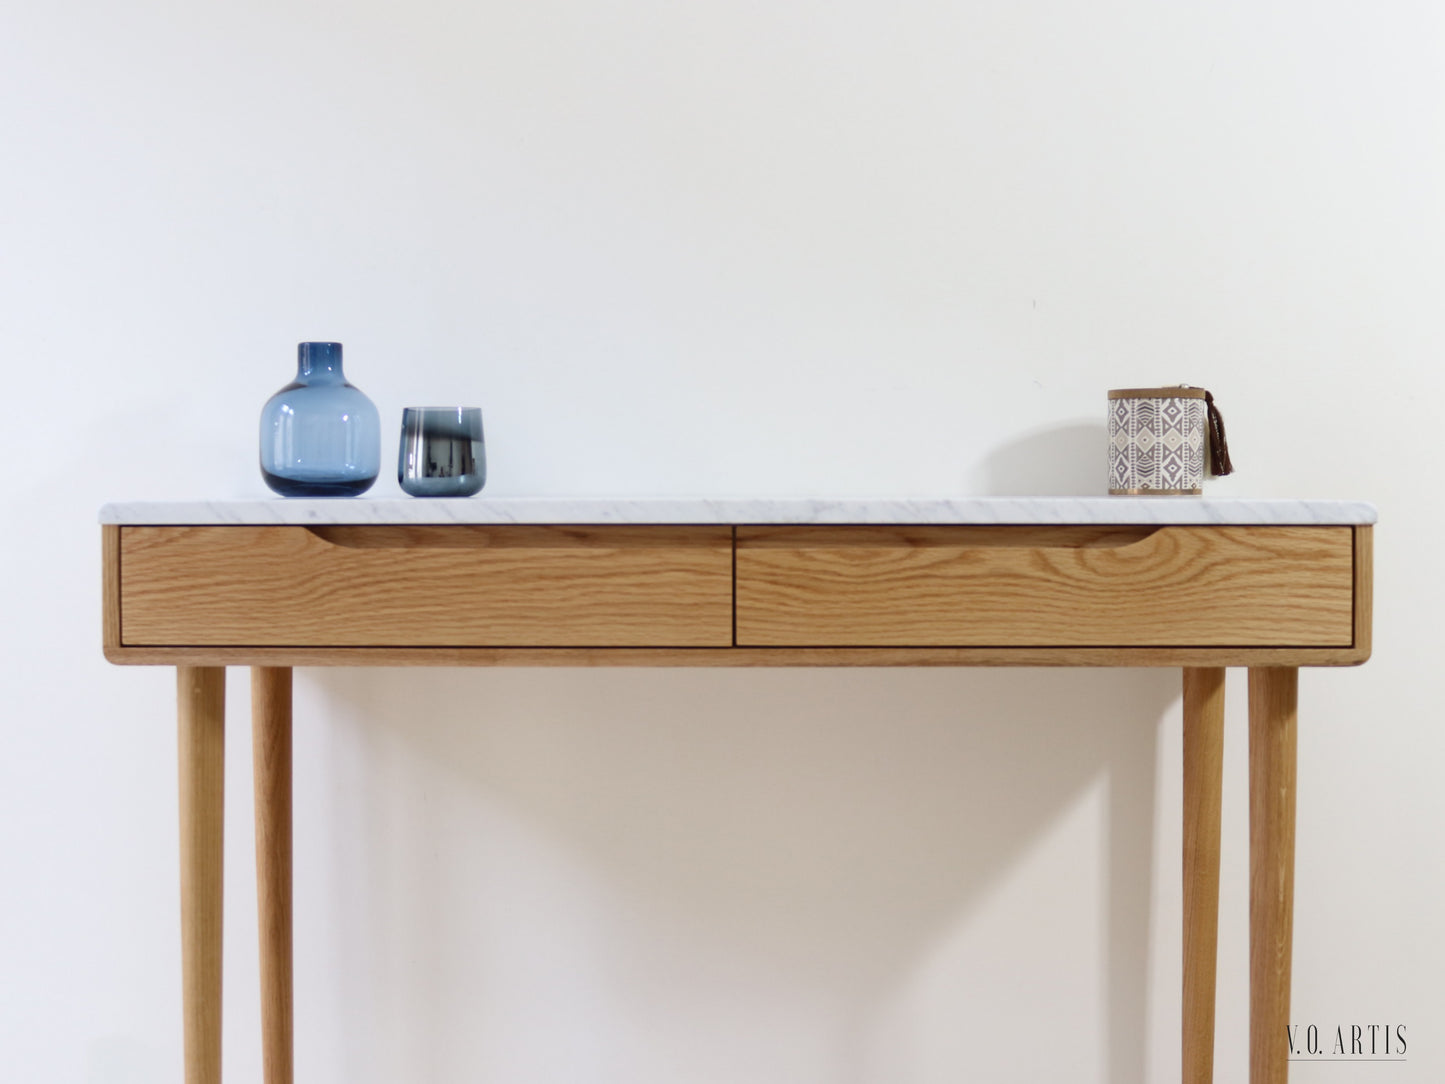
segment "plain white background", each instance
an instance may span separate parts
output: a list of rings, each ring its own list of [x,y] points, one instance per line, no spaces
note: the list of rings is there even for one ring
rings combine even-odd
[[[344,341],[349,374],[381,407],[388,458],[402,405],[475,402],[487,415],[492,495],[927,495],[1103,492],[1105,390],[1186,381],[1215,390],[1240,468],[1213,495],[1357,497],[1378,503],[1375,659],[1362,669],[1307,672],[1302,683],[1294,1013],[1300,1024],[1406,1026],[1405,1064],[1294,1065],[1294,1081],[1425,1082],[1445,1077],[1440,654],[1439,346],[1445,279],[1445,12],[1427,2],[817,2],[227,3],[60,1],[7,7],[0,19],[0,330],[6,473],[0,590],[0,1076],[10,1081],[113,1084],[180,1080],[173,682],[166,670],[109,667],[100,655],[97,506],[112,499],[260,496],[255,417],[307,338]],[[376,671],[298,673],[296,751],[297,1068],[306,1082],[909,1084],[966,1081],[1158,1082],[1178,1078],[1180,751],[1177,674],[1169,671]],[[246,674],[230,674],[225,1062],[228,1080],[259,1080]],[[1243,674],[1233,673],[1229,699],[1217,1080],[1245,1079],[1247,961]]]

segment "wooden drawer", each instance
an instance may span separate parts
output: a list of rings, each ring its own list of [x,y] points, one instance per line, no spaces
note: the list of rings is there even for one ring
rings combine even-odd
[[[120,538],[120,639],[122,645],[361,646],[726,646],[732,643],[731,529],[727,527],[564,527],[459,525],[434,527],[321,527],[277,526],[123,527]]]
[[[1352,644],[1354,595],[1353,533],[1351,527],[844,527],[738,528],[736,559],[736,642],[741,646],[997,646],[1001,647],[1346,646]]]

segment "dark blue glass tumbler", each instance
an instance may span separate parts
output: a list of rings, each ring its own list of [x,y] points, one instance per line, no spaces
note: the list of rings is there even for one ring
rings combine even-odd
[[[405,492],[416,497],[461,497],[474,495],[483,488],[486,478],[486,459],[480,408],[440,407],[412,407],[403,410],[397,481]]]
[[[264,480],[273,491],[288,497],[339,497],[359,495],[369,489],[380,473],[380,419],[377,409],[367,396],[347,381],[342,366],[342,343],[306,342],[298,344],[298,367],[295,379],[267,400],[260,417],[260,465]]]

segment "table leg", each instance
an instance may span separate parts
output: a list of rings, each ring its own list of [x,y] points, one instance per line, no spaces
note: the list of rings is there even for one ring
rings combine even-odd
[[[1286,1084],[1288,1072],[1288,1048],[1286,1040],[1290,1000],[1295,822],[1297,702],[1298,670],[1292,667],[1258,667],[1249,671],[1250,859],[1250,1084]]]
[[[252,671],[253,757],[263,1042],[263,1078],[266,1084],[291,1084],[293,1077],[292,911],[292,754],[292,670],[284,667],[254,667]]]
[[[1183,672],[1183,901],[1182,1084],[1209,1084],[1212,1080],[1215,1018],[1225,672],[1224,668],[1186,668]]]
[[[180,666],[177,671],[183,1021],[185,1084],[219,1084],[221,1077],[225,668]]]

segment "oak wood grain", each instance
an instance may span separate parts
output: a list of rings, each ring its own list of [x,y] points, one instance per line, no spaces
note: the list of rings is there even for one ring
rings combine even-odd
[[[183,1019],[185,1084],[221,1084],[224,753],[225,671],[219,668],[183,666],[177,670]]]
[[[1354,530],[1354,565],[1355,569],[1354,620],[1354,646],[1362,662],[1368,659],[1372,649],[1373,573],[1373,528],[1369,526],[1356,526]]]
[[[1208,527],[1159,527],[1141,535],[1136,528],[1101,529],[1087,545],[1076,542],[1078,528],[1061,528],[1051,544],[1047,528],[738,528],[736,561],[736,639],[741,646],[937,646],[1164,647],[1171,646],[1348,647],[1353,643],[1354,555],[1350,527]]]
[[[292,670],[284,667],[257,667],[252,669],[252,729],[262,1031],[263,1077],[265,1084],[292,1084],[294,1070],[293,1043],[292,798]]]
[[[390,646],[728,646],[732,639],[731,529],[727,527],[457,527],[122,527],[121,633],[125,645]]]
[[[1286,1030],[1289,1022],[1292,951],[1293,888],[1294,882],[1298,670],[1289,667],[1251,668],[1249,675],[1250,856],[1250,1084],[1286,1084],[1288,1073]]]
[[[102,647],[107,653],[119,647],[121,643],[120,594],[120,527],[115,525],[102,525]]]
[[[1207,648],[1048,647],[918,648],[894,647],[836,648],[480,648],[458,647],[365,647],[345,648],[200,646],[196,647],[136,646],[106,651],[107,660],[119,665],[370,666],[470,667],[523,666],[608,667],[612,666],[751,667],[923,666],[1072,667],[1351,666],[1365,661],[1356,648]]]
[[[1210,1084],[1213,1078],[1220,853],[1225,675],[1224,668],[1185,668],[1183,672],[1183,895],[1182,1084]]]

